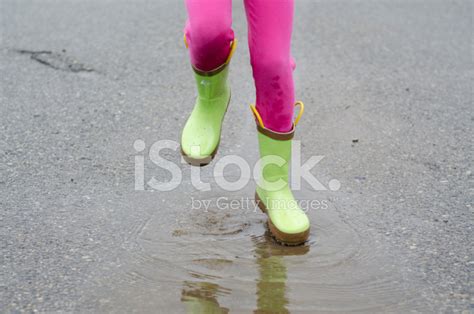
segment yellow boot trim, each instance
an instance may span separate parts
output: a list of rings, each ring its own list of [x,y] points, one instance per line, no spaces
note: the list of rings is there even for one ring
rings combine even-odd
[[[298,107],[300,108],[298,114],[293,123],[295,127],[296,126],[297,126],[304,112],[304,103],[301,101],[297,101],[294,105],[294,107]],[[265,128],[263,121],[259,113],[254,104],[252,104],[251,103],[250,108],[254,116],[260,127]]]

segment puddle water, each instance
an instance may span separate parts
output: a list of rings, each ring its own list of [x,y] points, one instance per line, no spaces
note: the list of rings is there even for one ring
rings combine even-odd
[[[260,313],[315,312],[364,312],[401,311],[406,308],[412,309],[416,294],[401,271],[401,267],[380,242],[364,230],[364,226],[350,223],[341,219],[335,204],[322,193],[318,194],[308,189],[295,193],[297,199],[327,201],[327,208],[308,210],[312,226],[310,240],[303,246],[287,247],[276,244],[266,229],[266,217],[252,204],[254,184],[249,184],[240,192],[226,192],[214,186],[210,192],[196,192],[191,188],[169,193],[157,212],[143,224],[135,227],[131,237],[127,240],[126,251],[122,259],[122,273],[112,279],[114,288],[106,297],[109,301],[103,307],[111,306],[129,312],[143,312],[160,310],[164,312],[205,313],[251,312]],[[207,200],[207,205],[200,204],[195,200]]]

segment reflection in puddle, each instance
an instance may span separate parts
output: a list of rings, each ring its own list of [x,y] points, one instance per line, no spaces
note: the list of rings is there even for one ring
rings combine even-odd
[[[258,277],[256,281],[256,289],[257,303],[254,313],[289,313],[287,307],[288,301],[286,294],[287,268],[282,256],[299,255],[305,255],[309,250],[309,245],[290,247],[281,246],[272,239],[268,230],[263,237],[252,236],[251,238],[254,248],[258,270]],[[231,289],[224,288],[214,283],[208,282],[196,282],[184,281],[181,300],[185,305],[187,313],[228,313],[230,309],[220,306],[218,300],[219,295],[231,295]],[[195,260],[195,262],[200,262],[214,268],[219,268],[223,265],[227,265],[232,262],[227,260],[213,259],[205,259],[203,260]],[[208,277],[200,275],[200,278],[204,279]],[[190,276],[197,277],[196,273]]]
[[[222,294],[223,289],[216,284],[205,282],[193,282],[185,281],[183,287],[181,300],[185,305],[187,313],[203,314],[212,313],[228,313],[230,309],[220,306],[217,300],[217,296],[220,290]]]
[[[263,256],[267,253],[257,249],[257,261],[259,274],[259,278],[257,282],[257,308],[256,313],[287,313],[287,308],[288,300],[285,295],[286,290],[287,270],[283,260],[280,256]]]
[[[305,254],[310,250],[308,245],[292,247],[285,247],[280,245],[270,238],[268,230],[263,237],[252,237],[252,241],[255,245],[256,261],[258,266],[259,276],[257,283],[257,309],[253,312],[258,313],[288,313],[287,304],[289,303],[286,294],[287,268],[283,259],[284,255],[301,255]]]

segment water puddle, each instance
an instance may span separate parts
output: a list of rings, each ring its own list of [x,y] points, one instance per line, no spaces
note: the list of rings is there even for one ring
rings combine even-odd
[[[327,208],[307,211],[313,226],[310,239],[304,246],[286,247],[276,243],[265,228],[266,217],[253,204],[254,183],[240,191],[229,193],[214,186],[210,192],[198,192],[189,187],[168,193],[159,210],[148,220],[141,225],[135,226],[126,244],[120,274],[111,279],[113,288],[105,297],[104,310],[110,307],[122,309],[126,312],[140,312],[161,310],[165,312],[210,313],[249,312],[261,313],[312,312],[363,312],[402,311],[416,303],[416,294],[397,261],[382,242],[364,230],[365,226],[342,220],[337,209],[338,204],[326,194],[305,189],[294,194],[301,200],[318,200],[326,204]]]

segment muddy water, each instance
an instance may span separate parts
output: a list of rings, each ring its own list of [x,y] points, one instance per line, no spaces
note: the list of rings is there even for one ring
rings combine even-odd
[[[110,279],[112,288],[106,297],[107,302],[101,305],[106,309],[120,309],[126,312],[153,312],[159,310],[170,313],[201,313],[254,312],[258,313],[317,312],[363,312],[402,311],[408,308],[413,309],[418,297],[415,287],[402,271],[402,267],[386,248],[383,242],[364,230],[364,226],[346,221],[339,216],[337,201],[332,200],[329,194],[319,193],[307,189],[294,193],[300,200],[317,200],[328,205],[323,208],[308,210],[312,225],[311,238],[305,245],[296,247],[285,247],[278,244],[269,235],[265,224],[266,218],[252,203],[254,183],[250,182],[243,190],[236,192],[225,192],[214,184],[210,192],[197,192],[188,184],[160,201],[160,211],[151,215],[147,220],[133,226],[129,238],[125,241],[120,273]],[[157,193],[145,193],[146,200],[141,202],[157,202]],[[197,203],[206,200],[207,205]]]

